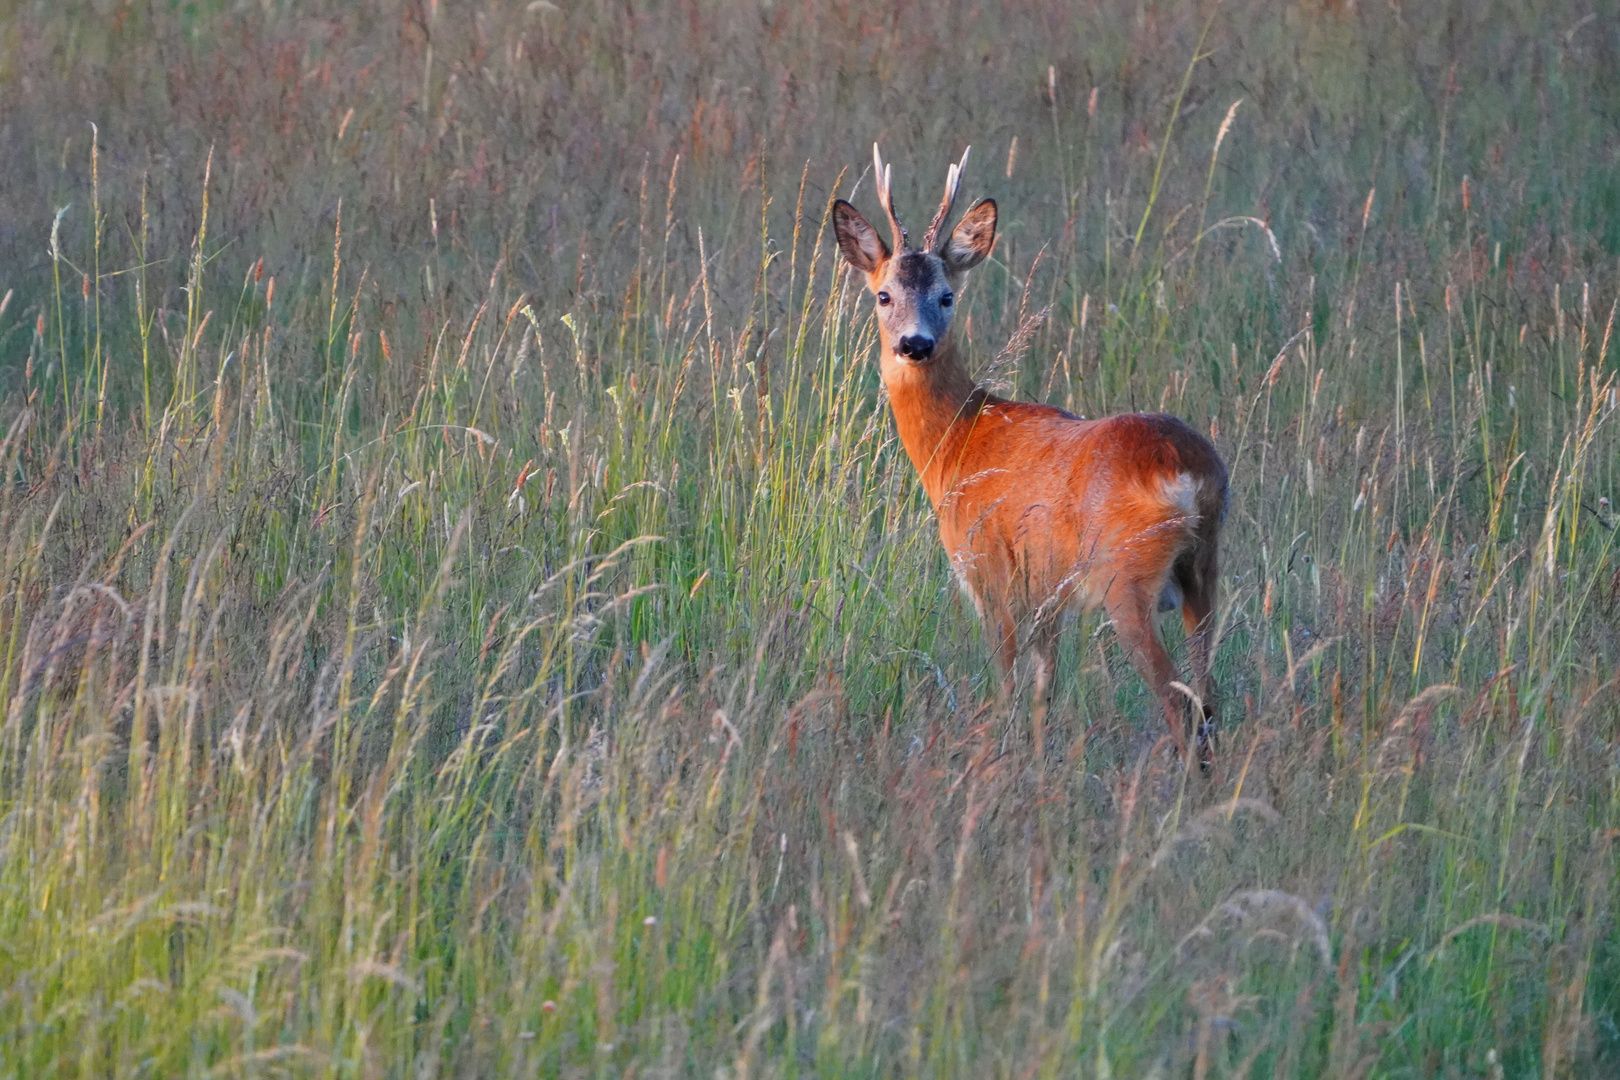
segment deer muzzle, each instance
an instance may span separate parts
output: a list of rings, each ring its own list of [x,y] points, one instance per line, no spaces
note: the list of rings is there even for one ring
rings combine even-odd
[[[908,335],[900,338],[896,350],[901,357],[914,361],[923,361],[930,357],[935,347],[935,342],[933,338],[926,335]]]

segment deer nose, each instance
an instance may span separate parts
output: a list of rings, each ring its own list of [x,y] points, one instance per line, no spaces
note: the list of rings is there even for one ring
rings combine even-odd
[[[936,343],[931,337],[924,335],[911,335],[902,337],[898,344],[898,351],[901,356],[914,360],[924,360],[930,356]]]

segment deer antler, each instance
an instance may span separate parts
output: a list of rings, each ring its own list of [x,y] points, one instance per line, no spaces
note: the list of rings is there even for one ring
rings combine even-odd
[[[937,238],[949,215],[956,198],[961,177],[969,157],[971,146],[967,146],[958,163],[949,166],[943,199],[930,224],[923,242],[923,251],[933,250]]]
[[[895,254],[909,250],[909,236],[894,210],[891,187],[892,168],[884,163],[876,142],[874,142],[873,152],[874,170],[879,199],[887,215],[895,244]]]

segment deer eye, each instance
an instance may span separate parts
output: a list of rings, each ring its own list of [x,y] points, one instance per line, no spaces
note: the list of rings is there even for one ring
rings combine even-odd
[[[891,301],[890,295],[885,291],[879,291],[877,294],[878,303],[883,306],[889,305]]]
[[[947,308],[951,307],[954,301],[954,294],[947,292],[941,296],[939,301],[941,308]]]

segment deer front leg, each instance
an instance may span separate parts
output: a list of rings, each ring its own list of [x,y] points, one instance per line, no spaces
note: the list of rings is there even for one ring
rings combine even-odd
[[[1056,635],[1052,628],[1043,627],[1037,631],[1031,644],[1030,652],[1033,672],[1032,705],[1032,734],[1038,758],[1044,758],[1045,744],[1045,722],[1049,707],[1056,662]]]
[[[1003,708],[1010,708],[1016,697],[1016,663],[1018,651],[1017,624],[1009,610],[1001,609],[993,613],[985,622],[994,639],[992,644],[1000,678],[998,701]]]

